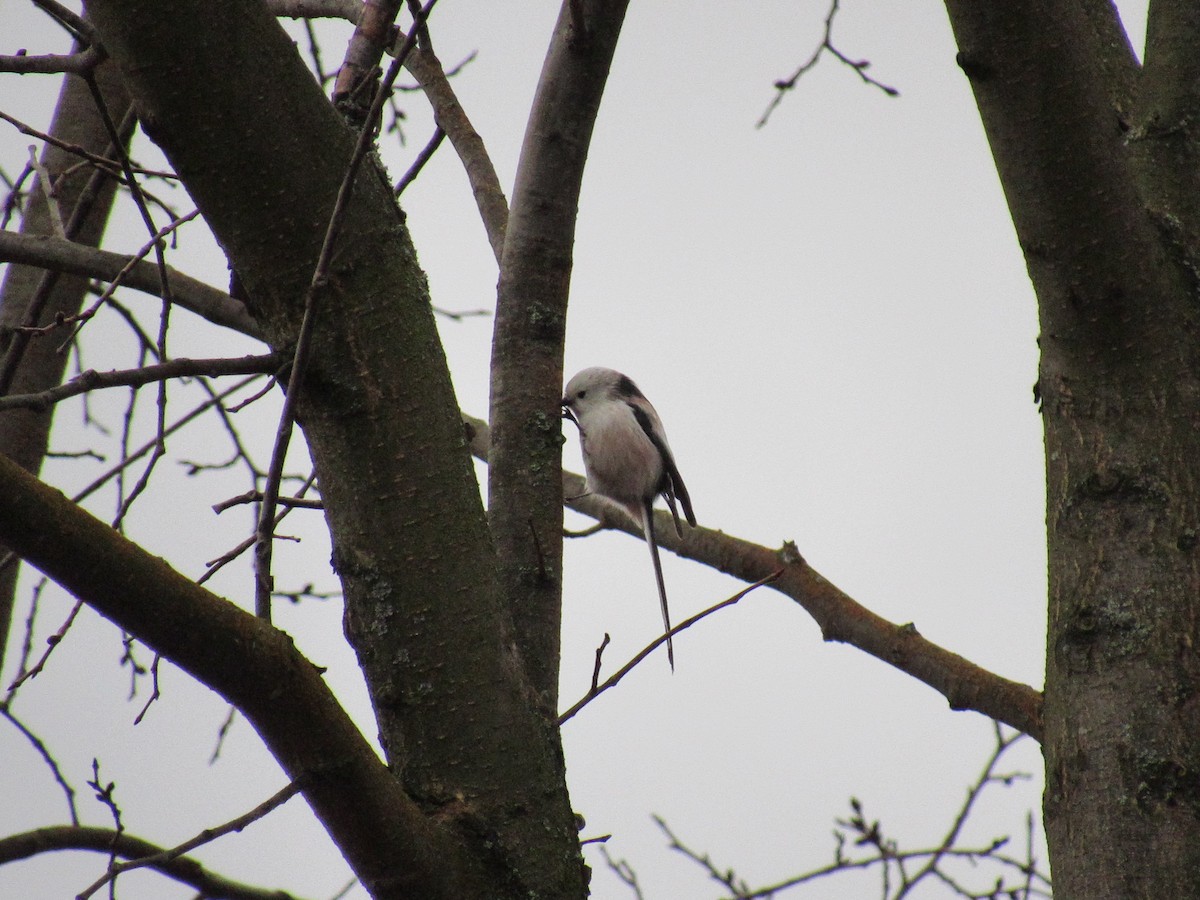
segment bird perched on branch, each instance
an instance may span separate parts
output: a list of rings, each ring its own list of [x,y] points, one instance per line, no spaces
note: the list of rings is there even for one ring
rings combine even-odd
[[[641,527],[652,557],[666,634],[671,630],[666,593],[654,527],[653,502],[658,495],[664,496],[672,515],[677,533],[683,538],[676,503],[680,505],[689,524],[695,528],[696,521],[689,496],[669,447],[661,420],[654,408],[630,378],[612,369],[594,367],[582,370],[569,380],[561,402],[564,418],[570,418],[578,426],[589,492],[605,497],[627,511]],[[673,647],[669,635],[667,644],[669,664],[674,670]]]

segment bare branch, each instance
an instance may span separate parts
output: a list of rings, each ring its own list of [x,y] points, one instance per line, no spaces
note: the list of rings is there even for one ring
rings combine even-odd
[[[93,27],[86,19],[54,0],[31,0],[35,5],[56,21],[79,41],[83,43],[95,43],[95,31]]]
[[[61,210],[54,194],[54,182],[48,171],[38,157],[35,146],[31,145],[29,149],[30,165],[38,175],[36,182],[42,193],[47,207],[48,216],[55,235],[65,241],[67,237]]]
[[[0,73],[35,74],[62,74],[67,73],[79,75],[91,72],[104,58],[103,52],[95,45],[82,51],[66,55],[47,54],[30,56],[21,54],[13,55],[0,55]]]
[[[393,24],[403,4],[403,0],[366,0],[355,22],[355,30],[348,43],[342,64],[336,76],[331,98],[336,108],[352,123],[370,129],[373,121],[367,115],[374,99],[369,82],[378,76],[380,60],[391,39]]]
[[[77,601],[58,630],[46,640],[46,647],[42,655],[34,665],[27,670],[20,671],[8,688],[8,693],[5,699],[5,707],[10,703],[15,693],[23,683],[37,676],[44,668],[55,649],[59,646],[66,635],[82,607],[82,603]]]
[[[267,5],[273,15],[285,18],[339,18],[355,24],[363,9],[363,3],[358,0],[268,0]]]
[[[504,239],[492,341],[489,416],[496,440],[488,473],[488,522],[499,563],[500,582],[507,608],[511,611],[519,654],[526,664],[529,681],[549,710],[558,708],[559,613],[561,604],[561,486],[557,478],[530,477],[530,472],[556,472],[561,464],[559,414],[567,308],[580,189],[592,135],[628,5],[627,0],[586,0],[561,6],[539,81],[522,145]],[[551,577],[532,583],[527,574],[544,564]]]
[[[0,864],[28,859],[40,854],[68,850],[88,850],[107,854],[114,850],[119,856],[129,858],[146,858],[164,853],[163,849],[147,841],[105,828],[70,826],[50,826],[0,839]],[[295,896],[278,890],[254,887],[229,880],[207,871],[197,860],[182,856],[148,866],[178,882],[189,885],[205,897],[215,900],[299,900]]]
[[[74,826],[79,826],[78,814],[75,802],[75,791],[65,778],[57,762],[43,741],[12,713],[9,702],[12,696],[11,690],[4,703],[0,705],[0,715],[9,721],[26,739],[33,746],[49,769],[55,781],[60,787],[64,793],[71,821]]]
[[[824,31],[822,41],[807,60],[798,67],[789,78],[774,83],[776,94],[769,105],[756,124],[757,129],[766,125],[770,116],[779,105],[787,93],[794,89],[802,76],[815,67],[825,53],[829,53],[841,62],[855,71],[865,83],[876,87],[889,96],[894,97],[900,95],[898,90],[875,79],[866,73],[871,63],[866,60],[852,60],[836,47],[832,38],[833,21],[839,10],[840,0],[832,0],[824,24]]]
[[[409,55],[405,66],[417,80],[430,103],[438,126],[449,138],[464,167],[491,247],[498,264],[502,256],[508,219],[508,204],[494,167],[480,136],[475,130],[460,103],[438,58],[432,51],[419,49]]]
[[[253,490],[213,505],[213,511],[219,514],[232,507],[245,504],[261,502],[263,497],[262,492]],[[294,507],[317,510],[323,509],[323,502],[318,499],[310,499],[302,497],[289,497],[281,496],[276,499],[279,505],[287,507]]]
[[[601,653],[608,642],[607,633],[597,652],[592,687],[586,695],[559,716],[558,722],[560,726],[571,718],[600,694],[614,686],[637,665],[650,655],[654,650],[671,638],[712,614],[735,604],[752,591],[775,580],[783,573],[781,569],[740,591],[736,594],[677,624],[669,632],[659,636],[602,684],[597,687],[596,678],[599,670]]]
[[[0,396],[0,412],[13,408],[44,409],[65,399],[98,389],[117,387],[137,387],[174,378],[202,376],[222,376],[252,374],[270,374],[279,370],[285,359],[281,354],[269,353],[264,355],[211,359],[177,359],[164,363],[134,369],[103,372],[87,370],[64,384],[35,394]]]
[[[439,147],[445,138],[445,133],[440,126],[435,128],[434,132],[429,141],[418,155],[405,173],[397,183],[393,191],[398,198],[403,192],[417,177]]]
[[[936,689],[945,696],[954,710],[971,709],[1016,728],[1040,741],[1042,734],[1042,694],[1031,687],[998,676],[922,637],[913,625],[895,625],[863,607],[810,567],[789,541],[776,551],[716,530],[704,528],[689,529],[683,540],[676,536],[667,511],[658,511],[659,546],[751,583],[767,577],[784,564],[783,574],[770,586],[799,603],[821,627],[824,640],[847,642]],[[643,539],[632,521],[608,521],[603,500],[585,495],[584,477],[563,471],[563,490],[567,506],[606,525]],[[489,427],[481,420],[463,416],[472,454],[486,462],[490,451]]]
[[[77,900],[85,900],[120,874],[133,869],[148,867],[160,869],[181,857],[186,853],[229,833],[242,831],[247,826],[264,817],[300,792],[300,783],[293,781],[268,799],[251,810],[217,827],[204,830],[193,838],[170,849],[128,859],[127,861],[110,865],[108,872],[79,894]]]
[[[273,589],[271,570],[272,544],[276,502],[283,468],[292,431],[295,405],[307,366],[317,300],[327,287],[328,273],[337,239],[340,234],[358,171],[371,143],[374,125],[379,119],[383,104],[409,53],[415,47],[417,35],[438,0],[429,0],[414,22],[412,30],[375,94],[344,175],[329,219],[321,249],[304,302],[304,311],[267,477],[255,537],[255,613],[269,622],[271,593]]]
[[[120,162],[91,151],[80,145],[39,130],[16,118],[0,110],[0,118],[10,123],[20,132],[52,145],[101,167],[112,177],[124,184],[124,175],[121,169]],[[175,180],[179,177],[172,172],[161,170],[152,170],[134,166],[135,173]]]
[[[936,879],[964,898],[1010,897],[1016,900],[1051,897],[1049,875],[1039,871],[1030,848],[1024,860],[1002,852],[1009,839],[1001,836],[984,845],[960,845],[961,830],[984,789],[990,784],[1010,785],[1016,776],[998,774],[995,767],[1006,751],[1025,736],[1018,734],[1006,736],[996,724],[996,746],[985,763],[980,777],[971,785],[950,829],[935,847],[902,851],[894,839],[887,837],[879,820],[868,818],[860,801],[851,797],[849,818],[836,820],[834,861],[763,887],[753,888],[730,868],[717,865],[707,853],[701,853],[685,845],[660,816],[653,817],[673,848],[704,869],[709,877],[729,890],[736,900],[774,897],[779,892],[848,871],[878,868],[882,884],[881,896],[887,900],[905,900],[922,880]],[[973,870],[988,862],[1001,874],[986,891],[971,891],[961,885],[943,866],[950,859],[966,861]],[[851,840],[855,847],[872,849],[864,855],[847,856],[845,849]],[[924,863],[910,876],[906,863]],[[1007,882],[1006,875],[1020,877],[1020,885]]]
[[[19,234],[0,230],[0,262],[12,262],[112,282],[124,270],[123,285],[159,297],[161,288],[156,265],[127,256],[55,238]],[[174,302],[180,306],[212,322],[256,338],[262,336],[259,327],[241,302],[221,291],[173,269],[168,269]]]
[[[392,889],[379,895],[399,896],[401,887],[430,898],[448,896],[445,879],[460,855],[407,795],[337,701],[315,667],[299,653],[291,639],[268,624],[198,586],[5,458],[0,456],[0,541],[121,627],[240,708],[290,778],[302,781],[306,799],[333,834],[372,833],[369,846],[339,841],[353,869],[374,879],[388,878]]]

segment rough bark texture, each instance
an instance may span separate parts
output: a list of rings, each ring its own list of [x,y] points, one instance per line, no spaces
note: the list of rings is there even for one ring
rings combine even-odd
[[[52,323],[57,315],[70,315],[81,310],[89,279],[21,265],[10,265],[0,292],[0,359],[6,354],[12,338],[9,330],[23,322],[30,303],[40,289],[46,293],[45,305],[36,324]],[[68,236],[79,243],[96,247],[101,239],[116,193],[116,180],[90,167],[79,167],[71,174],[56,181],[55,195],[65,226],[73,220],[78,224]],[[115,158],[110,139],[88,87],[81,77],[65,78],[49,133],[60,139],[109,158]],[[34,474],[39,471],[47,449],[52,415],[50,410],[16,412],[0,417],[0,452]],[[61,383],[68,355],[55,352],[62,339],[51,336],[28,343],[8,393],[34,393]],[[28,194],[19,234],[30,237],[54,235],[50,212],[42,186],[36,181]],[[95,69],[95,80],[115,122],[123,121],[131,106],[114,65],[105,62]],[[12,563],[0,567],[0,664],[3,660],[12,616],[18,566]],[[48,143],[41,154],[41,163],[53,179],[78,164],[77,156]],[[7,555],[0,547],[0,559]],[[133,130],[131,123],[126,138]]]
[[[372,896],[382,898],[435,898],[448,900],[481,895],[469,891],[456,867],[458,847],[434,827],[401,789],[323,683],[316,667],[299,653],[285,634],[198,586],[9,461],[0,456],[0,480],[6,501],[0,507],[0,533],[24,558],[91,605],[96,610],[236,705],[253,725],[289,778],[301,780],[305,797]]]
[[[586,887],[557,738],[537,712],[512,646],[511,626],[501,601],[496,566],[426,288],[404,222],[378,167],[368,163],[359,174],[328,283],[318,299],[312,360],[297,408],[317,470],[345,599],[347,634],[363,665],[389,763],[409,796],[464,848],[469,870],[456,873],[463,897],[583,896]],[[299,326],[302,303],[355,137],[304,68],[291,42],[262,7],[234,2],[184,2],[162,5],[96,0],[88,5],[107,49],[122,69],[148,134],[162,147],[239,272],[249,297],[248,303],[273,348],[287,349]]]
[[[971,82],[1039,302],[1042,355],[1039,380],[1046,436],[1049,570],[1049,623],[1045,709],[1046,819],[1057,897],[1075,898],[1195,897],[1200,878],[1200,567],[1197,466],[1200,459],[1200,381],[1197,146],[1197,15],[1189,3],[1153,3],[1145,69],[1139,70],[1109,3],[975,3],[947,0],[964,70]]]
[[[492,356],[491,409],[492,451],[489,462],[489,522],[500,563],[501,581],[530,681],[539,694],[548,720],[556,715],[560,648],[562,495],[561,490],[561,397],[566,316],[579,190],[591,134],[628,0],[563,2],[526,131],[509,214],[501,266]]]

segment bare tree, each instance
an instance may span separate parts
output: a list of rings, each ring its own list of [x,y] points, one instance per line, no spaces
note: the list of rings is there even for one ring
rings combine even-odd
[[[43,155],[13,192],[28,195],[20,233],[0,233],[0,259],[12,263],[0,300],[0,541],[13,552],[0,563],[0,621],[11,624],[18,557],[224,698],[251,723],[291,782],[282,793],[216,831],[237,829],[300,792],[372,897],[585,897],[589,883],[565,780],[558,693],[563,504],[625,531],[561,464],[559,402],[574,230],[586,155],[627,5],[619,0],[566,0],[551,38],[509,203],[432,47],[431,4],[181,2],[135,11],[111,0],[89,1],[86,18],[38,0],[78,43],[73,54],[0,57],[0,72],[69,72]],[[1200,588],[1195,462],[1200,456],[1193,133],[1195,17],[1179,3],[1154,4],[1144,66],[1138,63],[1110,4],[987,7],[948,1],[963,68],[974,89],[1042,309],[1041,399],[1048,443],[1050,618],[1047,695],[994,674],[861,606],[807,564],[794,544],[768,549],[711,528],[661,535],[668,550],[795,599],[831,640],[849,643],[936,689],[954,708],[976,710],[1044,743],[1048,779],[1046,818],[1060,896],[1192,896],[1200,879],[1196,834],[1195,614]],[[402,65],[419,81],[439,124],[425,159],[446,136],[464,164],[499,270],[488,423],[459,412],[430,299],[392,183],[370,150]],[[255,597],[236,604],[216,595],[122,534],[123,517],[147,489],[168,435],[191,415],[227,417],[233,391],[212,378],[270,375],[285,397],[266,466],[231,437],[250,478],[258,528],[238,550],[255,554]],[[365,676],[386,762],[382,762],[313,666],[273,624],[275,527],[291,508],[322,508],[345,607],[345,632]],[[149,388],[156,434],[140,449],[124,434],[115,479],[142,458],[141,475],[120,487],[116,519],[106,524],[37,478],[55,402],[108,387]],[[112,813],[113,829],[86,828],[74,823],[0,840],[0,862],[65,847],[102,849],[112,862],[92,892],[112,883],[133,857],[212,896],[266,896],[266,892],[210,874],[185,857],[206,835],[167,850],[125,833],[114,788],[96,765],[90,789]],[[64,355],[96,308],[120,310],[115,285],[161,297],[156,331],[129,317],[141,349],[138,367],[64,380]],[[154,177],[179,178],[237,274],[229,293],[184,277],[167,263],[167,240],[186,219],[150,189]],[[340,16],[356,24],[336,79],[314,76],[274,16]],[[175,359],[168,343],[174,306],[266,344],[264,352],[229,359]],[[129,257],[96,249],[118,184],[147,230],[143,253]],[[842,826],[909,890],[908,860],[857,807]],[[170,161],[171,173],[145,171],[126,152],[134,120]],[[168,417],[167,394],[182,377],[199,377],[208,397],[183,419]],[[886,91],[832,42],[833,3],[819,52],[777,87],[781,98],[825,50]],[[315,474],[288,472],[286,451],[298,425]],[[38,664],[27,645],[3,711],[20,728],[9,701]],[[487,510],[480,501],[470,453],[488,462]],[[953,839],[926,853],[923,873],[957,848]],[[1027,859],[1025,897],[1045,887]],[[601,692],[599,651],[591,692],[564,716]],[[723,883],[740,896],[756,895],[730,875]]]

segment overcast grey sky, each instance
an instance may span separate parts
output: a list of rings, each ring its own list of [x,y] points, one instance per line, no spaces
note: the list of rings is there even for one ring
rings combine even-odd
[[[834,26],[836,45],[901,94],[892,99],[828,56],[806,75],[762,129],[754,128],[774,89],[821,41],[825,2],[632,3],[585,173],[568,330],[567,370],[606,364],[633,376],[661,413],[701,524],[772,546],[792,539],[813,567],[867,607],[1004,676],[1041,687],[1045,588],[1041,429],[1031,390],[1037,369],[1035,303],[943,8],[932,2],[846,0]],[[906,847],[928,846],[941,836],[992,744],[991,723],[974,713],[953,713],[934,691],[848,646],[826,643],[800,607],[763,589],[677,639],[674,677],[659,654],[564,727],[573,804],[586,819],[585,836],[611,834],[607,849],[633,866],[648,899],[722,896],[699,868],[672,852],[649,816],[662,815],[681,838],[757,886],[830,862],[833,826],[853,794]],[[248,809],[284,783],[246,723],[236,724],[216,765],[206,765],[225,710],[219,699],[164,665],[164,698],[134,727],[145,694],[127,704],[119,634],[86,610],[45,673],[25,689],[15,708],[55,749],[89,823],[109,821],[84,788],[94,756],[117,787],[129,832],[170,845]],[[501,4],[444,0],[430,20],[435,46],[447,67],[477,50],[454,84],[508,189],[557,4],[542,0]],[[657,598],[644,545],[622,534],[602,534],[567,546],[562,693],[565,706],[587,689],[596,645],[608,631],[607,666],[616,667],[660,632]],[[447,143],[402,200],[437,306],[455,311],[492,307],[497,272],[460,165]],[[333,895],[350,876],[300,799],[274,816],[204,849],[199,857],[223,874],[317,898]],[[248,512],[214,517],[208,506],[246,488],[234,475],[188,479],[174,462],[155,476],[160,494],[139,509],[128,529],[190,576],[249,532]],[[278,621],[328,674],[368,736],[374,729],[335,601],[279,610]],[[0,723],[0,758],[7,760],[0,833],[65,821],[65,802],[27,742]],[[0,869],[0,897],[72,897],[103,870],[103,858],[50,856]],[[490,318],[441,322],[459,399],[466,411],[486,416]],[[1027,740],[1003,768],[1034,771],[1034,781],[986,795],[971,831],[980,841],[1020,832],[1040,796],[1039,754]],[[280,545],[279,580],[333,589],[318,514],[287,521],[303,543]],[[676,621],[738,591],[738,582],[669,555],[663,562]],[[66,42],[23,0],[1,0],[0,53],[64,51]],[[3,109],[45,128],[59,87],[53,77],[3,75]],[[176,315],[175,355],[237,355],[254,346]],[[433,128],[420,94],[405,95],[407,147],[384,140],[384,156],[398,178]],[[224,261],[194,224],[169,259],[179,268],[223,285]],[[112,321],[93,325],[86,365],[127,367],[132,346]],[[216,460],[228,454],[222,432],[201,425],[171,442],[172,458]],[[876,895],[877,876],[843,875],[782,896],[848,898]],[[101,440],[80,428],[79,406],[65,406],[56,422],[55,449],[82,449]],[[191,896],[153,874],[122,878],[124,898]],[[0,123],[0,162],[10,174],[20,169],[30,140]],[[633,897],[589,846],[596,898]],[[216,591],[247,605],[251,579],[243,565],[215,580]],[[269,400],[239,422],[256,440],[270,440],[276,406]],[[114,221],[113,249],[133,250],[146,241],[138,223],[126,214]],[[53,463],[46,476],[66,486],[88,482],[100,465]],[[39,638],[57,629],[70,601],[51,592],[38,619]],[[347,29],[332,26],[325,63],[335,65]],[[579,472],[578,441],[569,429],[564,463]],[[109,425],[119,426],[119,402],[96,407]],[[129,305],[151,312],[157,301],[128,294]],[[91,507],[111,516],[111,493]]]

